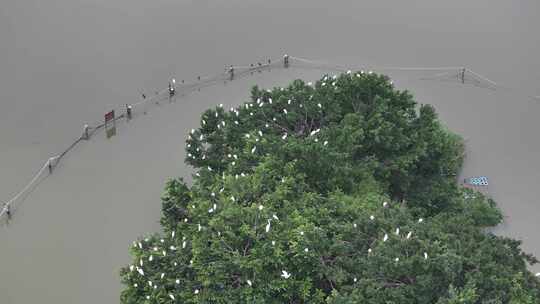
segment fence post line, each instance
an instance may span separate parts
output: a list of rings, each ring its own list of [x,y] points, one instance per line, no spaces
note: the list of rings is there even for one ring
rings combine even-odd
[[[289,57],[286,53],[283,58],[284,62],[284,68],[288,68],[289,66]]]

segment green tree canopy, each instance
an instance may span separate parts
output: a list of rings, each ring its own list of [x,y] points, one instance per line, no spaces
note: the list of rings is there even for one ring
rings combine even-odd
[[[135,241],[131,250],[134,262],[120,271],[126,287],[120,296],[123,303],[442,303],[537,303],[540,299],[540,283],[527,269],[527,263],[536,263],[535,258],[522,252],[518,241],[486,233],[484,228],[498,224],[502,218],[493,201],[476,192],[460,187],[455,181],[463,160],[463,141],[440,123],[433,108],[427,105],[418,106],[409,92],[395,90],[386,76],[368,73],[348,73],[333,77],[326,75],[313,86],[297,79],[287,87],[264,91],[255,86],[252,90],[252,100],[228,111],[220,107],[207,110],[201,117],[201,126],[188,134],[185,161],[196,169],[193,185],[189,186],[181,179],[168,181],[163,198],[162,232]]]

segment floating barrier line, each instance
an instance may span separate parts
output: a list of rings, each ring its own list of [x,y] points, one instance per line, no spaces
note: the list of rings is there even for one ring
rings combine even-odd
[[[179,94],[184,95],[221,82],[226,82],[264,71],[269,71],[274,68],[288,68],[330,70],[342,72],[353,70],[367,70],[360,68],[351,68],[326,62],[285,55],[277,60],[269,59],[267,63],[247,66],[236,66],[232,65],[216,75],[199,76],[196,81],[176,83],[174,78],[167,88],[156,91],[154,95],[146,97],[143,94],[143,100],[126,106],[126,112],[122,113],[124,109],[120,104],[112,109],[122,114],[114,118],[112,122],[122,119],[132,119],[132,110],[144,104],[154,102],[158,105],[161,100],[169,100]],[[487,78],[464,67],[371,67],[375,71],[447,71],[442,73],[438,73],[435,77],[451,76],[448,80],[459,81],[464,84],[474,84],[478,87],[489,88],[501,88],[509,90],[517,90],[508,87],[504,87]],[[3,204],[0,213],[0,218],[6,214],[10,215],[10,207],[33,186],[48,168],[48,175],[52,174],[53,170],[63,158],[67,154],[83,140],[87,140],[107,124],[101,120],[85,127],[83,135],[78,138],[66,149],[61,153],[48,159],[27,184],[14,196]],[[540,101],[540,96],[531,96],[530,98]],[[472,75],[473,79],[466,78],[466,73]]]

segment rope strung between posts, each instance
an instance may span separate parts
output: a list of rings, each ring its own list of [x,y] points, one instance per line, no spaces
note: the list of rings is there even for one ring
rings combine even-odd
[[[251,64],[247,66],[231,66],[218,74],[206,76],[198,76],[196,81],[176,83],[174,78],[168,87],[157,91],[153,96],[146,97],[142,92],[143,100],[129,105],[113,107],[113,111],[126,112],[114,118],[113,122],[122,119],[131,120],[135,109],[153,103],[157,104],[161,101],[169,100],[178,95],[183,96],[206,87],[250,76],[254,74],[279,68],[313,69],[343,72],[349,72],[353,70],[362,71],[366,68],[353,68],[322,61],[313,60],[286,55],[278,59],[269,59],[264,63]],[[426,80],[435,80],[459,82],[463,84],[471,84],[479,87],[493,89],[517,90],[509,87],[502,86],[481,75],[463,67],[372,67],[368,73],[375,71],[391,71],[422,72],[441,71],[437,74],[419,79]],[[25,193],[30,192],[41,176],[46,177],[53,173],[54,169],[66,154],[82,141],[87,140],[107,124],[103,120],[84,126],[84,133],[72,143],[69,147],[59,154],[48,159],[27,184],[14,196],[3,204],[0,213],[0,218],[5,215],[11,216],[10,209],[18,199],[22,198]],[[540,101],[540,96],[527,96],[535,100]],[[144,114],[147,111],[143,109]]]

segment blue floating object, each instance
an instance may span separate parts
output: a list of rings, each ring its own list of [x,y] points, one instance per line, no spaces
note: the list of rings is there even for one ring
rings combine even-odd
[[[488,186],[488,178],[485,176],[481,176],[477,177],[472,177],[467,180],[466,179],[466,183],[471,185],[478,186]]]

